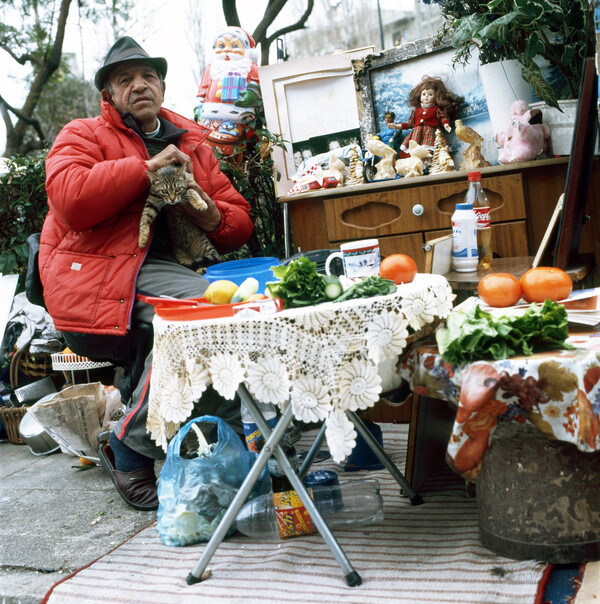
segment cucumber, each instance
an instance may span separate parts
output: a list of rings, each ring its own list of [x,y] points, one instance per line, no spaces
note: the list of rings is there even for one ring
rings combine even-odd
[[[257,280],[252,277],[247,277],[242,283],[234,294],[231,300],[231,303],[237,303],[242,302],[246,300],[252,295],[257,292],[259,284]]]
[[[323,276],[323,281],[325,288],[325,294],[328,300],[333,300],[340,296],[343,292],[343,288],[337,276],[331,275],[329,276]]]

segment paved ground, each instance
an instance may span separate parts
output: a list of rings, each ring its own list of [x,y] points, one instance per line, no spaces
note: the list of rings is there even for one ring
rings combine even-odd
[[[129,507],[121,500],[108,477],[100,466],[81,471],[72,466],[79,466],[79,459],[60,453],[44,456],[34,456],[27,446],[0,442],[0,604],[38,604],[51,586],[71,572],[91,562],[125,540],[156,518],[156,512],[139,512]]]

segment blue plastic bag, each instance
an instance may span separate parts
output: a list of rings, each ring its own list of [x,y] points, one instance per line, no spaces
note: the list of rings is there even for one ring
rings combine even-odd
[[[168,445],[166,460],[161,470],[158,485],[159,507],[157,517],[157,529],[164,544],[171,546],[181,546],[206,541],[211,537],[257,457],[247,450],[239,436],[224,420],[213,416],[203,416],[192,420],[182,427]],[[202,425],[203,431],[212,429],[216,434],[207,457],[186,458],[181,452],[182,444],[193,424]],[[265,467],[249,498],[269,492],[270,486],[269,474]],[[228,536],[235,532],[235,524],[229,529]]]

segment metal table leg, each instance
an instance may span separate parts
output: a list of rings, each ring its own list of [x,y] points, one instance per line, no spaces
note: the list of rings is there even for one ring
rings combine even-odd
[[[392,475],[401,488],[404,495],[408,497],[412,505],[420,505],[424,503],[422,497],[413,489],[404,476],[381,447],[375,438],[364,424],[361,418],[354,411],[346,411],[347,415],[373,452],[381,462]]]
[[[240,397],[249,410],[267,441],[248,475],[241,486],[195,567],[186,579],[188,584],[192,584],[202,581],[202,576],[218,547],[222,542],[255,483],[271,455],[275,455],[281,467],[301,499],[317,529],[336,559],[344,574],[348,586],[359,586],[362,582],[360,575],[355,571],[344,552],[321,515],[301,480],[295,472],[287,457],[279,444],[286,430],[292,419],[292,408],[289,404],[272,431],[264,419],[254,400],[243,383],[237,390]]]
[[[320,429],[319,433],[316,438],[309,450],[298,472],[298,476],[301,478],[304,478],[308,472],[313,462],[321,448],[325,437],[326,425],[324,422]]]
[[[286,428],[291,418],[291,405],[288,421],[279,421],[269,437],[266,444],[253,465],[218,526],[213,534],[197,564],[188,576],[186,580],[189,585],[202,581],[202,576],[214,554],[234,522],[237,515],[247,498],[271,455],[271,447],[282,438]]]
[[[243,403],[247,406],[267,441],[261,454],[266,450],[275,455],[281,467],[297,493],[308,512],[313,522],[343,571],[347,584],[352,587],[360,585],[362,580],[358,572],[354,570],[346,555],[318,510],[314,502],[303,483],[302,479],[296,474],[290,462],[279,444],[281,437],[273,441],[273,436],[282,423],[286,429],[292,419],[292,407],[289,403],[272,432],[269,426],[264,419],[254,400],[248,392],[244,384],[241,384],[238,392]]]

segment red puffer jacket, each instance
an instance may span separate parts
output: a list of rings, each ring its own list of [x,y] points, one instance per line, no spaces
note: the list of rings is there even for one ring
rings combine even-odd
[[[46,306],[58,330],[98,334],[125,335],[128,328],[135,295],[136,278],[149,246],[142,250],[138,245],[139,221],[149,187],[145,161],[149,156],[140,137],[124,125],[118,112],[106,101],[102,101],[102,115],[95,118],[75,120],[63,128],[48,155],[46,163],[46,185],[49,209],[41,234],[39,262]],[[179,128],[189,130],[179,138],[179,148],[191,157],[195,180],[215,203],[223,216],[217,231],[207,234],[215,246],[222,253],[237,249],[247,241],[253,230],[249,205],[220,170],[211,148],[202,143],[209,132],[195,123],[169,110],[161,109],[159,115]]]

